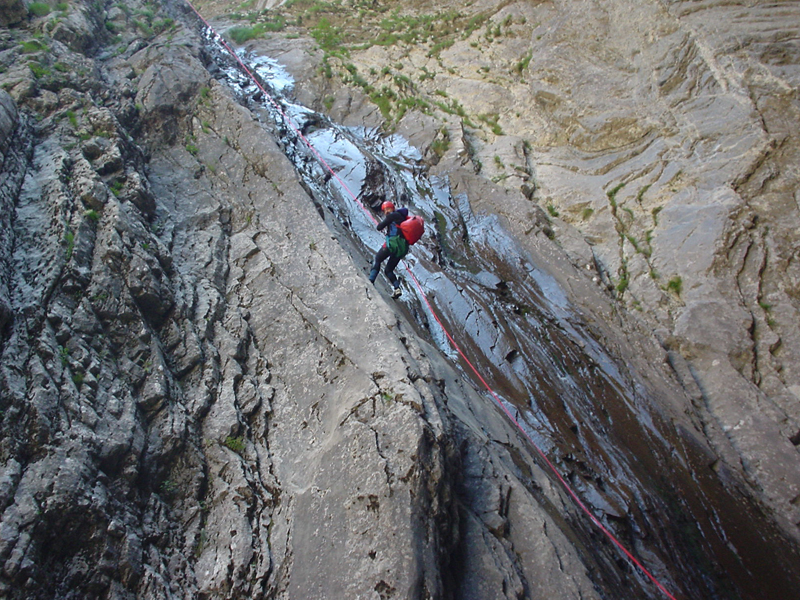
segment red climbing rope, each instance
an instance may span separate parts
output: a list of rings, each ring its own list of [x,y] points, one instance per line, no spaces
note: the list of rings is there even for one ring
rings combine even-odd
[[[509,419],[524,436],[553,473],[576,504],[589,518],[630,561],[655,584],[658,589],[671,600],[677,600],[624,546],[599,520],[578,497],[576,493],[503,402],[462,350],[434,310],[422,286],[405,261],[404,268],[413,281],[426,305],[449,342],[486,389]],[[358,205],[363,209],[373,222],[378,223],[373,214],[364,205],[330,166],[311,143],[301,132],[297,126],[252,73],[236,53],[214,29],[190,1],[186,0],[188,5],[211,32],[215,35],[220,44],[226,49],[269,100],[298,137],[303,141],[324,167]]]

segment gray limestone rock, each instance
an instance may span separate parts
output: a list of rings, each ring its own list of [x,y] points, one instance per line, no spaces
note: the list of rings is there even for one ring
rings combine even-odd
[[[332,140],[381,125],[400,133],[418,152],[393,161],[367,160],[361,199],[371,204],[406,190],[416,211],[428,195],[438,194],[428,233],[407,259],[430,293],[418,297],[407,276],[401,300],[392,301],[365,274],[379,236],[344,209],[349,201],[310,157],[296,152],[286,127],[224,81],[230,67],[182,7],[160,5],[161,28],[132,23],[152,10],[137,0],[102,13],[96,5],[73,1],[59,21],[40,30],[49,45],[36,58],[50,73],[16,63],[0,71],[0,596],[11,600],[60,597],[133,598],[656,598],[662,595],[603,532],[611,532],[678,597],[741,597],[790,597],[798,585],[798,360],[797,125],[796,10],[788,3],[779,17],[762,6],[644,2],[440,4],[464,29],[434,52],[431,42],[358,46],[325,77],[322,51],[301,28],[246,44],[250,52],[270,51],[298,78],[293,100],[327,113],[344,126]],[[374,102],[383,85],[407,101],[401,115]],[[462,358],[436,328],[440,318],[464,345]],[[14,25],[22,4],[5,3],[0,26]],[[1,33],[16,53],[25,33],[5,28]],[[322,137],[329,125],[320,113],[305,131]],[[484,389],[467,356],[498,392]],[[229,12],[223,2],[205,2],[202,10]],[[357,86],[354,70],[377,87]]]

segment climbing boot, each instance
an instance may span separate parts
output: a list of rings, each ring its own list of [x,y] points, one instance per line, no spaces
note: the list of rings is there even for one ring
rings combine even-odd
[[[399,298],[400,297],[402,293],[400,288],[398,287],[396,288],[395,288],[392,294],[392,298],[395,299]]]

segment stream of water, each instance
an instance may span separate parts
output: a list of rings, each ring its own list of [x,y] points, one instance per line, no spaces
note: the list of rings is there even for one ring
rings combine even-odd
[[[291,100],[293,79],[275,60],[241,51],[239,55],[273,97],[271,101],[215,43],[214,35],[208,34],[209,50],[218,60],[220,79],[231,87],[244,105],[264,116],[316,202],[330,214],[357,254],[354,259],[365,267],[385,239],[375,228],[379,200],[408,198],[409,210],[426,218],[426,235],[405,260],[406,267],[421,285],[429,306],[406,276],[400,301],[419,327],[458,366],[461,360],[430,314],[430,306],[533,441],[548,455],[593,513],[635,553],[645,554],[649,565],[687,598],[796,598],[799,581],[797,556],[784,550],[793,546],[775,531],[750,523],[752,511],[758,510],[734,484],[726,483],[709,467],[710,457],[696,437],[665,419],[616,358],[595,339],[545,265],[536,265],[492,215],[473,214],[468,197],[452,194],[446,179],[428,176],[420,152],[398,135],[387,135],[373,129],[344,127]],[[311,151],[295,132],[299,131],[313,147]],[[461,365],[466,378],[475,377]],[[644,578],[637,570],[627,575]],[[320,159],[337,175],[332,177]]]

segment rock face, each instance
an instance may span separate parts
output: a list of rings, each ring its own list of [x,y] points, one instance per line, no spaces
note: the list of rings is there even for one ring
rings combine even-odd
[[[0,596],[17,598],[663,598],[644,573],[630,566],[566,493],[525,437],[437,344],[421,305],[392,303],[364,277],[369,253],[300,180],[274,124],[218,79],[220,67],[185,7],[73,3],[54,15],[26,18],[15,29],[0,29],[0,412]],[[614,15],[583,14],[602,38],[585,37],[618,73],[616,80],[596,72],[594,96],[623,98],[610,113],[567,96],[588,80],[553,49],[582,29],[555,4],[485,4],[497,26],[528,25],[520,56],[546,36],[519,72],[540,74],[519,82],[515,136],[491,133],[431,114],[409,113],[396,126],[428,154],[430,173],[450,177],[452,197],[496,214],[549,279],[536,290],[559,308],[577,306],[568,326],[586,333],[574,338],[554,319],[539,330],[558,363],[550,390],[579,371],[587,370],[584,414],[572,414],[564,397],[553,394],[519,418],[601,519],[677,597],[779,597],[797,586],[797,470],[796,291],[796,173],[784,167],[797,157],[791,126],[796,104],[792,46],[755,37],[722,61],[733,32],[704,32],[702,12],[653,3],[634,16],[643,40],[617,49]],[[494,310],[524,317],[534,306],[513,298],[536,273],[504,265],[497,273],[483,272],[436,307],[466,337],[482,317],[459,314],[459,297],[479,284],[493,289]],[[297,96],[324,105],[342,122],[377,124],[384,116],[364,94],[321,77],[297,89]],[[503,105],[502,81],[473,92],[475,81],[444,68],[435,83],[474,114],[495,113]],[[502,236],[489,226],[484,244],[463,205],[461,224],[435,242],[452,261]],[[316,73],[307,39],[263,40],[261,48],[281,46],[286,65],[298,75]],[[493,375],[514,406],[515,357],[525,349],[504,346],[511,333],[489,345],[511,366]],[[440,54],[442,63],[481,71],[468,37]],[[353,59],[361,70],[386,61],[397,48],[374,48]],[[681,284],[659,288],[647,269],[681,275]],[[522,181],[491,181],[495,169],[513,169],[518,159]],[[653,220],[646,246],[630,241],[645,217]],[[644,90],[660,98],[645,112],[640,97],[619,90]],[[432,72],[436,63],[411,54],[402,59]],[[515,330],[510,315],[493,324]],[[623,444],[606,454],[605,438]],[[597,455],[580,445],[595,438]]]

